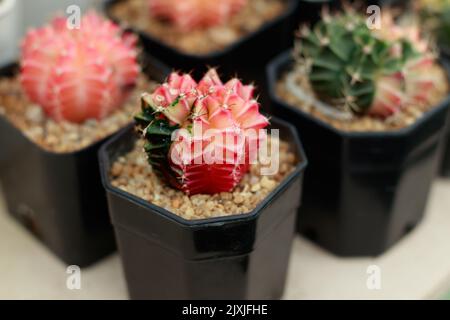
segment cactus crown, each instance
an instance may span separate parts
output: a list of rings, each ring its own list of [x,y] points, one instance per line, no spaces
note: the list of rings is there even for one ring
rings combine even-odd
[[[268,120],[259,113],[259,105],[253,97],[253,85],[244,85],[237,79],[233,79],[223,85],[215,70],[211,69],[198,84],[188,75],[171,74],[167,82],[158,87],[152,94],[143,94],[142,99],[142,111],[135,117],[138,129],[142,132],[146,142],[144,149],[153,168],[161,177],[175,187],[190,195],[200,193],[212,194],[231,191],[249,169],[248,149],[253,138],[248,136],[250,129],[261,129],[268,125]],[[215,134],[231,137],[233,141],[243,142],[227,144],[228,140],[217,140],[206,134],[208,129],[214,130]],[[219,150],[224,161],[202,161],[205,155],[212,156],[211,149],[215,149],[213,158],[219,155]],[[194,142],[200,142],[200,149],[190,148]],[[185,129],[184,135],[177,129]]]
[[[418,49],[416,44],[401,33],[395,35],[395,39],[390,39],[382,32],[392,32],[388,30],[376,31],[367,28],[365,17],[348,9],[341,14],[331,15],[325,11],[322,19],[312,29],[305,26],[301,28],[296,46],[295,56],[302,65],[306,65],[305,71],[313,90],[321,100],[335,106],[342,107],[355,113],[371,113],[376,115],[385,116],[393,113],[399,109],[404,99],[404,73],[405,67],[409,62],[421,58],[422,54]],[[388,28],[386,24],[381,28]]]

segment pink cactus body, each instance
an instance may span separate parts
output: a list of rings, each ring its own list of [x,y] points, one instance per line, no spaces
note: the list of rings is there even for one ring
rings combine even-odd
[[[207,0],[148,0],[150,13],[154,17],[166,19],[182,30],[189,30],[197,28],[208,27],[223,24],[228,21],[230,17],[241,9],[245,5],[247,0],[223,0],[219,1]]]
[[[382,28],[374,33],[384,39],[392,41],[405,40],[410,42],[418,53],[417,57],[408,60],[401,72],[382,80],[380,84],[381,91],[378,95],[382,97],[382,101],[390,100],[392,104],[387,104],[382,108],[376,108],[378,115],[387,116],[399,110],[407,104],[430,103],[432,89],[436,87],[440,78],[430,71],[437,65],[435,56],[430,48],[430,44],[426,38],[422,36],[419,25],[415,24],[405,25],[400,25],[396,24],[393,14],[388,10],[382,16]],[[394,54],[401,55],[400,51],[395,51]],[[395,108],[396,104],[399,107]]]
[[[369,109],[368,113],[374,116],[387,117],[400,111],[405,102],[405,95],[403,91],[404,81],[404,77],[402,73],[399,72],[392,75],[382,77],[377,83],[376,95],[372,104]]]
[[[190,195],[201,193],[206,194],[211,194],[231,191],[240,181],[249,168],[250,163],[254,160],[262,139],[266,137],[264,133],[258,130],[264,128],[269,124],[268,119],[259,113],[259,105],[253,96],[254,87],[250,85],[244,85],[237,79],[233,79],[223,84],[215,70],[211,69],[198,84],[188,75],[180,75],[173,73],[169,78],[168,82],[160,86],[153,94],[144,96],[144,102],[158,114],[158,119],[168,119],[171,125],[175,125],[186,130],[179,130],[169,148],[169,154],[165,156],[166,160],[158,166],[163,175],[172,185]],[[151,140],[153,136],[147,134],[147,138]]]
[[[66,25],[66,19],[58,16],[48,25],[28,32],[22,44],[21,73],[21,83],[23,89],[31,101],[41,106],[48,115],[58,121],[67,121],[79,123],[91,118],[101,119],[122,105],[136,82],[140,69],[137,62],[136,37],[130,34],[123,34],[120,28],[113,23],[91,12],[84,16],[81,21],[80,29],[69,29]]]
[[[438,83],[441,79],[435,75],[432,71],[436,65],[435,56],[428,54],[407,62],[404,72],[405,78],[405,86],[409,102],[414,103],[429,103],[432,97],[433,88],[437,87]]]

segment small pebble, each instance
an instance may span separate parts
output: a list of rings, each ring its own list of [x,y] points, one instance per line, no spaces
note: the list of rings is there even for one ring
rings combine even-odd
[[[263,178],[262,176],[261,183],[260,181],[262,187],[266,189],[271,190],[276,184],[276,182],[275,181],[270,179],[266,176],[264,176]]]
[[[115,162],[112,166],[111,173],[113,177],[117,177],[122,173],[123,169],[123,165],[119,162]]]
[[[171,204],[173,208],[178,209],[180,206],[180,200],[178,199],[173,199]]]
[[[243,203],[245,199],[244,198],[243,196],[239,194],[235,194],[233,198],[234,203],[239,204]]]
[[[256,184],[255,184],[251,187],[251,191],[254,192],[256,192],[260,190],[261,189],[261,185],[258,183]]]
[[[32,105],[26,110],[25,115],[26,119],[34,123],[40,123],[44,120],[45,116],[43,111],[42,108],[36,105]]]

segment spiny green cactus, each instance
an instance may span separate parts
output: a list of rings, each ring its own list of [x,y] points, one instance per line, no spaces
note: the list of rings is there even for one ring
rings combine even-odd
[[[146,142],[144,146],[144,150],[148,155],[148,161],[156,171],[161,172],[161,167],[165,162],[166,155],[168,154],[171,143],[171,137],[173,132],[177,129],[179,129],[179,125],[172,125],[165,119],[160,118],[156,110],[154,110],[148,100],[150,94],[144,94],[141,99],[141,112],[135,116],[136,125],[141,128],[143,136],[146,138]]]
[[[215,69],[210,69],[198,84],[189,74],[172,73],[166,82],[160,85],[153,93],[142,95],[142,111],[136,116],[137,128],[141,131],[146,142],[144,148],[148,156],[148,161],[159,175],[172,186],[190,195],[201,193],[210,194],[232,191],[249,169],[252,158],[250,150],[258,149],[264,135],[251,135],[254,131],[264,128],[269,124],[268,119],[259,113],[259,104],[254,98],[253,85],[245,85],[235,78],[223,84]]]
[[[296,46],[295,55],[299,63],[307,65],[306,72],[312,88],[318,97],[323,101],[335,106],[342,107],[355,113],[369,113],[380,116],[387,116],[399,110],[404,100],[404,70],[407,63],[421,57],[421,53],[416,50],[413,43],[407,39],[388,40],[367,27],[365,17],[352,11],[346,11],[340,14],[331,16],[327,12],[323,12],[323,19],[312,28],[306,27],[301,28]]]

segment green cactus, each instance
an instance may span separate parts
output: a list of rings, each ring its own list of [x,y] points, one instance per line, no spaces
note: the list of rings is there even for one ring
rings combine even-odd
[[[303,27],[300,31],[300,37],[296,43],[295,55],[300,63],[306,63],[309,81],[316,95],[323,101],[335,106],[343,107],[355,113],[365,113],[372,110],[380,94],[377,90],[379,82],[400,72],[406,61],[417,54],[410,43],[405,40],[395,42],[383,40],[367,27],[365,17],[352,12],[346,12],[339,15],[331,16],[325,13],[322,18],[313,28]],[[388,106],[389,114],[396,106]],[[379,112],[386,114],[385,108]],[[392,54],[397,49],[398,54]],[[400,91],[398,96],[396,100],[400,99]],[[393,93],[389,91],[389,96]]]
[[[162,176],[168,171],[166,158],[170,148],[171,143],[172,133],[179,128],[179,125],[171,125],[167,119],[160,117],[160,113],[156,111],[149,100],[149,94],[141,96],[141,112],[135,116],[136,126],[141,132],[146,141],[144,146],[144,150],[148,156],[148,161],[152,166],[156,173]]]

